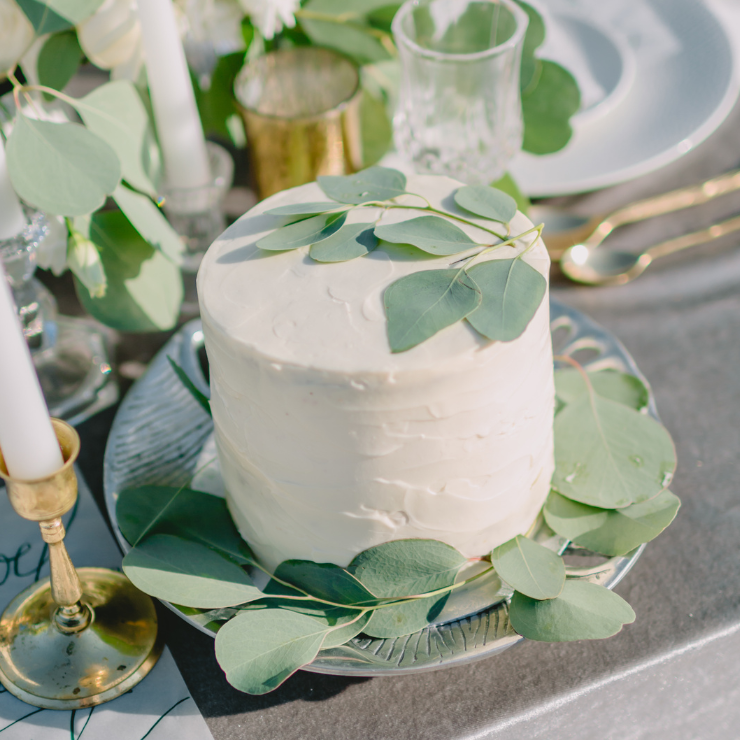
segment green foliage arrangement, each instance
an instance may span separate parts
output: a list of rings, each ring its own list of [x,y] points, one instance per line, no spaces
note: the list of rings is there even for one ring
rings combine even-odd
[[[394,540],[359,553],[345,569],[329,563],[293,560],[281,562],[262,591],[255,587],[248,573],[252,569],[265,571],[236,531],[223,499],[186,488],[145,486],[122,491],[117,502],[118,525],[132,548],[123,561],[124,572],[143,591],[171,602],[215,634],[216,656],[230,683],[241,691],[259,695],[275,689],[297,670],[308,664],[323,650],[344,644],[361,634],[376,638],[394,638],[420,631],[435,621],[453,591],[494,571],[514,592],[508,608],[512,629],[530,640],[556,642],[610,637],[636,618],[632,609],[620,596],[599,585],[571,576],[561,554],[520,534],[480,559],[486,567],[471,576],[464,572],[471,560],[443,542],[421,539]],[[648,388],[635,376],[609,370],[587,373],[576,365],[574,370],[557,370],[556,465],[559,470],[578,470],[583,480],[575,501],[557,474],[542,513],[549,528],[573,545],[609,556],[625,555],[657,536],[674,519],[681,502],[666,488],[676,463],[670,439],[661,426],[661,439],[644,434]],[[634,503],[617,506],[602,471],[604,449],[609,455],[615,480],[629,480]],[[601,431],[598,445],[570,444],[596,425]],[[636,455],[647,474],[634,477]],[[620,408],[619,417],[604,407],[606,401]],[[601,501],[599,506],[581,503],[581,498]]]

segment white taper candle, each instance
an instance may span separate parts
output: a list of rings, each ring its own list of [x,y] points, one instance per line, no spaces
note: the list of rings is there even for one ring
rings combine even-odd
[[[167,182],[170,188],[198,188],[206,185],[212,180],[203,130],[197,108],[193,89],[181,40],[178,31],[172,0],[139,0],[138,7],[149,87],[159,140],[164,160]]]
[[[9,176],[3,141],[0,135],[0,240],[12,238],[21,232],[28,224],[19,199],[13,187]]]
[[[37,480],[51,475],[62,467],[63,460],[58,442],[52,426],[33,362],[18,319],[6,275],[0,262],[0,446],[10,475],[21,480]]]

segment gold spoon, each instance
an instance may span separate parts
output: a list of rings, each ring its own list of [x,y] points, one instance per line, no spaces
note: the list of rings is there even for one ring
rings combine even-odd
[[[702,204],[715,198],[740,189],[740,169],[729,172],[700,184],[679,189],[657,196],[637,201],[608,214],[588,218],[566,213],[546,206],[533,206],[530,212],[534,221],[546,223],[543,236],[552,260],[560,259],[568,248],[581,243],[591,249],[599,245],[617,227]]]
[[[565,251],[560,261],[560,267],[563,273],[572,280],[591,285],[617,285],[629,282],[642,274],[649,265],[656,259],[696,245],[707,243],[732,232],[740,230],[740,215],[713,225],[708,228],[665,241],[651,247],[639,254],[604,248],[598,249],[588,243],[576,244]]]

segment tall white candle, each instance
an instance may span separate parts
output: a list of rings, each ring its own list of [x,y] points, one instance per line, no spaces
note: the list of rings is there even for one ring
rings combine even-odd
[[[20,202],[11,182],[8,171],[3,141],[0,135],[0,240],[14,237],[26,227],[27,221]]]
[[[139,0],[138,7],[149,87],[159,140],[163,155],[168,186],[175,188],[197,188],[208,184],[212,180],[203,130],[196,104],[182,43],[178,31],[172,0]]]
[[[10,288],[3,268],[0,262],[0,446],[10,475],[21,480],[37,480],[52,474],[62,467],[63,460],[58,442],[54,432],[27,344],[17,317]]]

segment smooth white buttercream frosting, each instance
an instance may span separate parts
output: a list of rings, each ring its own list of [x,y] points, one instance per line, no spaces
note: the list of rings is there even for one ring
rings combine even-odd
[[[356,553],[394,538],[430,538],[445,541],[468,556],[482,555],[531,526],[547,495],[553,468],[553,371],[547,295],[523,335],[508,343],[486,341],[464,321],[449,327],[410,351],[392,354],[387,341],[383,294],[386,287],[402,276],[422,270],[443,268],[461,257],[427,258],[417,249],[382,242],[369,256],[342,263],[320,264],[307,257],[308,247],[288,252],[263,252],[254,244],[284,221],[263,212],[278,205],[327,199],[315,183],[273,195],[237,221],[210,247],[199,270],[198,291],[211,376],[212,406],[217,444],[230,510],[242,534],[265,565],[272,568],[285,559],[296,558],[347,565]],[[461,184],[442,176],[411,176],[406,189],[424,195],[435,206],[477,220],[454,206],[452,195]],[[391,223],[422,215],[417,210],[356,209],[347,220]],[[549,257],[540,239],[522,258],[548,278]],[[515,256],[533,239],[532,234],[514,246],[491,252],[490,259]],[[510,225],[512,235],[526,231],[532,224],[519,212]],[[490,242],[490,235],[474,227],[462,227],[479,242]],[[417,205],[420,200],[405,196],[399,201]],[[490,228],[498,225],[481,219],[477,222]]]

